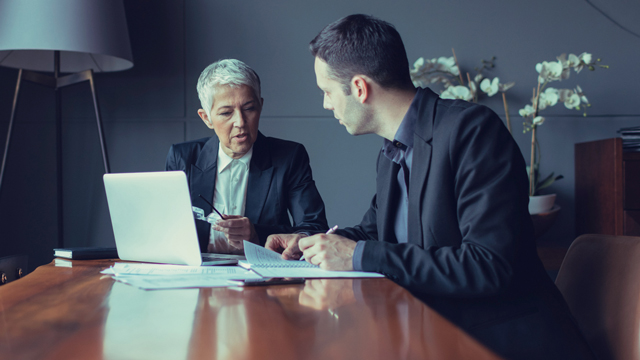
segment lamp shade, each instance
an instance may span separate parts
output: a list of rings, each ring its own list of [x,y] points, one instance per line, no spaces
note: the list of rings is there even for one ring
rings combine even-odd
[[[124,8],[122,0],[0,0],[0,66],[50,72],[54,72],[54,51],[60,51],[60,72],[76,72],[92,69],[96,72],[105,72],[125,70],[134,66]]]

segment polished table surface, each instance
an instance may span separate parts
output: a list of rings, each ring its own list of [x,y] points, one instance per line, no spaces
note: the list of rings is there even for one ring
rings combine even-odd
[[[23,278],[0,287],[0,359],[312,359],[499,359],[496,355],[399,286],[388,279],[329,279],[307,280],[305,284],[242,288],[203,288],[145,291],[116,281],[98,272],[114,263],[108,260],[70,261],[57,259]]]

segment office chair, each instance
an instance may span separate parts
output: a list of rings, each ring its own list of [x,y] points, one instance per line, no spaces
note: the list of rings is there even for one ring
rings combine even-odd
[[[579,327],[600,360],[615,360],[640,359],[640,237],[604,235],[582,235],[572,243],[563,261],[555,283],[564,297]]]
[[[16,280],[22,277],[27,274],[28,257],[25,255],[14,255],[0,258],[0,285],[3,285],[11,281]]]

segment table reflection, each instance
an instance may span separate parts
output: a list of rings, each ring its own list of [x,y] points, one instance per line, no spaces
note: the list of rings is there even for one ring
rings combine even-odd
[[[409,302],[414,300],[404,289],[397,293],[393,302],[383,300],[390,294],[381,293],[364,300],[361,288],[362,280],[344,279],[311,279],[306,281],[304,287],[273,287],[267,290],[268,295],[278,300],[288,318],[297,323],[306,320],[309,341],[308,345],[310,351],[328,358],[392,358],[401,359],[414,357],[418,354],[413,351],[422,351],[417,348],[411,349],[409,345],[411,336],[409,326]],[[347,350],[337,344],[352,344]],[[413,304],[419,309],[424,307],[417,302]],[[413,325],[423,325],[417,318]]]
[[[105,324],[103,350],[104,358],[123,358],[184,359],[188,352],[189,344],[198,297],[199,289],[192,289],[145,291],[116,281],[112,288],[107,301],[109,310]]]
[[[299,295],[299,303],[304,306],[310,307],[317,310],[328,309],[331,311],[341,306],[357,302],[353,290],[353,280],[349,279],[341,281],[337,281],[329,279],[312,279],[306,280],[305,285]]]
[[[248,340],[248,326],[246,308],[242,302],[243,295],[241,291],[221,288],[209,289],[200,289],[199,297],[190,344],[190,350],[188,358],[193,359],[209,358],[224,359],[242,359],[246,357],[246,351]]]
[[[315,279],[306,281],[304,285],[283,285],[230,288],[213,288],[145,291],[120,283],[114,283],[107,301],[108,313],[104,331],[103,358],[118,358],[189,359],[209,358],[222,359],[338,359],[387,358],[392,359],[441,358],[442,354],[448,354],[447,358],[467,358],[473,355],[477,358],[492,358],[477,344],[405,290],[384,279],[378,281],[355,279]]]

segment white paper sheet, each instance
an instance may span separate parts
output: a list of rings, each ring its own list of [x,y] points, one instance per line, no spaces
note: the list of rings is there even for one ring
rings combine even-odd
[[[242,262],[254,265],[266,266],[283,267],[291,268],[289,267],[302,268],[320,268],[317,266],[304,261],[296,260],[283,260],[280,254],[264,247],[256,245],[245,240],[244,243],[244,248],[245,256],[247,260]]]
[[[180,265],[158,264],[134,263],[123,263],[117,262],[110,268],[104,270],[100,273],[119,276],[120,275],[151,275],[156,276],[179,275],[212,275],[225,277],[226,276],[242,276],[248,272],[244,269],[236,266],[188,266]]]
[[[190,266],[159,264],[123,263],[115,263],[114,266],[104,270],[100,273],[110,275],[117,281],[147,290],[205,287],[214,287],[237,286],[228,282],[230,280],[260,279],[261,276],[252,271],[247,270],[236,266]]]
[[[280,277],[303,278],[373,278],[384,277],[384,275],[373,272],[345,271],[328,271],[320,268],[305,261],[293,260],[283,260],[279,254],[273,251],[246,241],[244,242],[245,255],[248,261],[239,261],[240,265],[251,269],[264,277]]]
[[[248,272],[242,276],[230,276],[222,277],[218,275],[172,275],[168,276],[146,275],[121,275],[113,277],[116,280],[146,290],[173,289],[182,288],[218,287],[238,286],[229,282],[230,279],[235,279],[262,278],[252,272]]]

